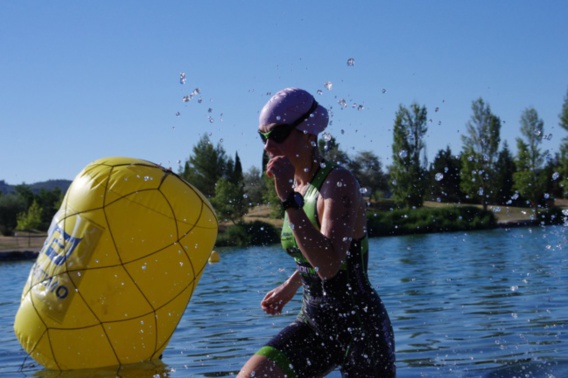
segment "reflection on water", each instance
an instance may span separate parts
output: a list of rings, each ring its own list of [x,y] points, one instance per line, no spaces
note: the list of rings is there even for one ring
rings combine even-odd
[[[399,377],[476,376],[497,377],[521,376],[525,377],[568,376],[568,262],[566,228],[548,227],[489,231],[371,239],[370,277],[387,306],[395,330]],[[0,264],[0,283],[4,294],[0,302],[0,371],[1,376],[28,377],[206,377],[234,375],[249,356],[281,328],[292,321],[299,309],[299,296],[288,307],[283,315],[274,317],[265,316],[258,305],[265,293],[288,277],[294,270],[293,262],[276,246],[266,248],[230,249],[221,251],[221,262],[207,267],[182,320],[160,362],[118,369],[105,369],[69,373],[47,372],[26,357],[12,331],[13,319],[31,262]],[[339,377],[339,371],[330,376]]]

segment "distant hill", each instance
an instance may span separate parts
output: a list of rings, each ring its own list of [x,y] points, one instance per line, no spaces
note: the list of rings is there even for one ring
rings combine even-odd
[[[40,182],[32,184],[24,184],[31,188],[33,193],[38,193],[42,189],[49,191],[51,191],[56,188],[56,187],[60,189],[62,193],[66,193],[67,190],[72,182],[71,180],[47,180],[49,181]],[[0,193],[7,194],[14,193],[17,185],[13,185],[7,184],[4,180],[0,180]]]

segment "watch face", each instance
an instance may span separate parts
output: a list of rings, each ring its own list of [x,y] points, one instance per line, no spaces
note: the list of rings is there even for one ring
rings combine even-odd
[[[285,201],[282,202],[282,205],[283,209],[294,208],[302,208],[304,204],[304,202],[303,198],[301,194],[297,192],[292,192]]]
[[[294,195],[294,199],[298,207],[303,207],[304,203],[304,202],[303,198],[301,194],[297,192],[295,192]]]

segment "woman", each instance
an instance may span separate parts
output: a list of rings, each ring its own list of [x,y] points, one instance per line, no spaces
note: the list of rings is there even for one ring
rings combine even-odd
[[[350,172],[322,160],[318,154],[317,135],[328,126],[328,112],[307,91],[288,87],[272,97],[262,110],[259,119],[259,133],[270,158],[266,168],[267,175],[274,179],[275,190],[286,212],[281,238],[284,249],[296,260],[297,269],[284,283],[267,293],[261,303],[262,309],[269,314],[278,314],[299,288],[303,285],[303,299],[301,311],[296,320],[284,329],[248,360],[238,377],[321,377],[340,366],[344,376],[357,377],[389,377],[395,375],[394,338],[389,318],[381,300],[370,284],[367,277],[368,245],[366,230],[365,202],[360,193],[358,182]]]

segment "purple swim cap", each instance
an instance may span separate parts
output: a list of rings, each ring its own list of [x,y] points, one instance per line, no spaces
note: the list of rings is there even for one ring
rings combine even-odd
[[[323,131],[328,125],[328,113],[326,109],[318,104],[311,94],[304,90],[296,88],[287,88],[280,91],[273,96],[262,109],[259,118],[259,126],[264,126],[272,124],[297,124],[297,129],[310,134],[316,135]]]

